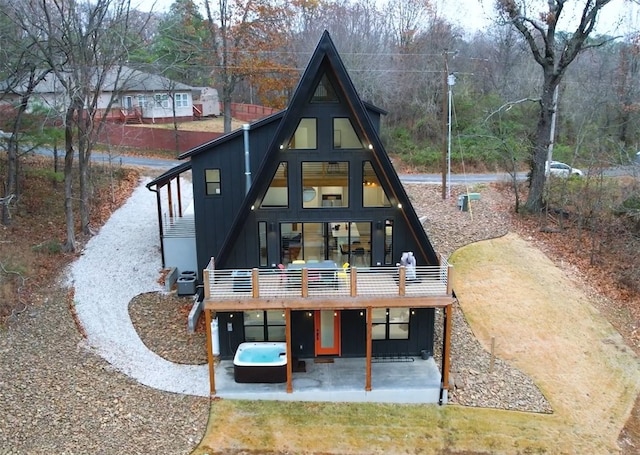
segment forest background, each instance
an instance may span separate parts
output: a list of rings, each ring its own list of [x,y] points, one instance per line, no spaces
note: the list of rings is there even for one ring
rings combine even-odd
[[[2,225],[16,220],[28,174],[21,170],[21,161],[37,147],[64,148],[63,169],[53,168],[50,179],[63,184],[65,238],[61,251],[76,252],[76,235],[91,236],[91,206],[96,176],[91,174],[91,155],[107,113],[97,108],[98,98],[113,73],[125,78],[122,68],[129,67],[197,87],[216,87],[223,103],[225,131],[231,131],[231,102],[285,108],[323,30],[328,30],[362,99],[386,110],[381,131],[388,152],[405,171],[440,171],[448,153],[454,173],[485,170],[530,171],[529,187],[521,188],[513,178],[517,211],[521,193],[528,198],[525,206],[530,213],[574,214],[579,230],[620,239],[633,259],[640,226],[640,196],[637,178],[620,186],[602,178],[611,167],[633,163],[640,148],[640,23],[631,13],[639,2],[632,0],[535,1],[495,0],[491,25],[477,32],[461,26],[442,13],[437,2],[426,0],[200,0],[177,0],[164,12],[144,11],[128,0],[63,0],[15,2],[0,0],[0,94],[3,160],[0,164]],[[589,177],[580,182],[566,181],[555,191],[546,183],[545,160],[552,149],[553,158],[583,169]],[[34,96],[37,84],[52,76],[61,84],[67,103],[53,108]],[[632,258],[623,280],[636,290],[640,268]],[[589,248],[592,263],[606,243],[601,239]],[[608,33],[600,33],[596,25],[602,16],[613,25]],[[118,93],[113,91],[108,108],[117,108]],[[623,235],[613,227],[612,219],[621,220]],[[619,1],[629,7],[615,19]],[[12,103],[4,102],[7,94],[13,95]]]

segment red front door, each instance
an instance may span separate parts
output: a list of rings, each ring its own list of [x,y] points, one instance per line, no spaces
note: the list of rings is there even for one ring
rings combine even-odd
[[[315,312],[314,316],[315,336],[315,356],[328,355],[340,356],[340,312],[336,310],[320,310]]]

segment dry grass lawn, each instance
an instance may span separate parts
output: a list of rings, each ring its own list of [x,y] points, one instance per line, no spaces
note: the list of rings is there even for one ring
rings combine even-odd
[[[217,117],[215,118],[206,118],[201,120],[184,122],[178,123],[178,129],[181,131],[193,131],[216,132],[220,133],[224,132],[224,117]],[[173,123],[159,123],[157,124],[150,124],[138,125],[147,128],[172,129],[174,128]],[[240,129],[245,122],[236,119],[232,119],[232,130]]]
[[[496,338],[496,353],[531,376],[551,402],[555,412],[550,415],[448,406],[261,402],[219,400],[212,403],[208,432],[194,454],[288,453],[305,454],[489,453],[610,454],[619,451],[616,441],[632,408],[640,387],[640,375],[637,358],[614,329],[590,304],[584,292],[542,253],[514,233],[501,238],[472,244],[459,250],[452,258],[455,268],[455,289],[470,326],[482,344],[488,348],[492,336]]]

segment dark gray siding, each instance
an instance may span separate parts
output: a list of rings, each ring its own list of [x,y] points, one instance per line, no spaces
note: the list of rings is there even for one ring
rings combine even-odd
[[[244,158],[244,141],[243,134],[239,135],[215,147],[215,150],[205,151],[191,157],[192,167],[196,231],[197,235],[196,242],[199,269],[205,268],[211,257],[216,256],[228,234],[236,215],[239,211],[246,193]],[[250,166],[253,180],[270,144],[277,123],[272,123],[250,133]],[[205,188],[205,169],[221,169],[221,195],[206,196]]]

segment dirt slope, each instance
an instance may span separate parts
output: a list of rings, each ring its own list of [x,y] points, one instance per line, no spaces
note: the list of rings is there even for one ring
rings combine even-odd
[[[510,362],[531,376],[555,408],[553,417],[532,416],[538,430],[541,446],[555,453],[614,453],[618,450],[616,440],[632,408],[640,387],[640,374],[638,359],[610,324],[590,303],[578,284],[574,283],[541,252],[515,234],[509,234],[504,237],[472,244],[456,252],[452,258],[455,268],[454,288],[460,297],[460,304],[472,329],[481,343],[488,349],[492,337],[496,337],[496,355]]]

